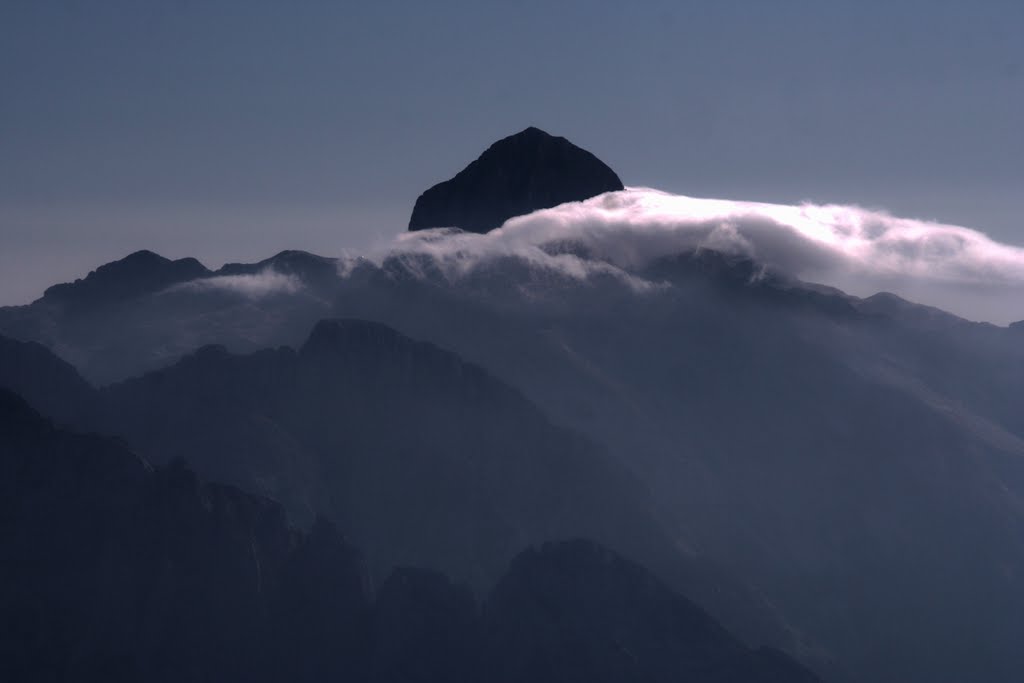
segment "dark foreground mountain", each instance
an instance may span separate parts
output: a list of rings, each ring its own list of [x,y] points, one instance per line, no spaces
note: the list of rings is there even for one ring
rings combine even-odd
[[[59,358],[41,343],[20,341],[0,336],[0,388],[5,388],[23,396],[49,418],[61,425],[87,429],[97,429],[103,425],[104,412],[94,388],[82,378],[74,367]]]
[[[664,586],[643,569],[590,542],[550,544],[517,557],[482,610],[468,590],[431,571],[398,569],[374,596],[358,553],[326,521],[318,520],[307,534],[290,529],[281,506],[230,487],[204,483],[179,462],[154,470],[115,440],[57,429],[12,392],[0,389],[0,551],[6,559],[0,566],[0,679],[7,681],[382,681],[649,681],[694,680],[725,683],[800,683],[818,680],[782,654],[748,650],[696,607]]]
[[[812,681],[820,680],[776,651],[765,649],[753,653],[725,633],[707,614],[680,596],[674,594],[642,568],[588,541],[549,544],[523,553],[513,560],[508,572],[495,587],[487,607],[488,641],[484,655],[495,662],[495,681],[576,682],[613,682],[630,680],[727,682]]]
[[[18,396],[0,389],[0,542],[5,560],[0,567],[0,680],[17,681],[323,680],[305,675],[299,648],[316,657],[308,666],[322,674],[360,671],[369,607],[359,555],[322,522],[307,536],[290,530],[280,506],[229,487],[202,483],[180,463],[155,471],[114,439],[59,430],[35,413]],[[303,637],[317,633],[321,640],[311,646]]]
[[[624,186],[614,171],[592,154],[561,137],[555,137],[533,126],[496,142],[478,158],[452,178],[428,189],[417,199],[409,223],[409,231],[441,227],[455,227],[469,232],[484,233],[500,226],[510,218],[569,202],[580,201],[608,192],[623,190]]]
[[[96,392],[67,365],[36,343],[0,339],[0,384],[49,400],[55,417],[77,428],[118,433],[149,460],[163,465],[183,456],[203,475],[281,500],[294,518],[308,525],[319,511],[330,516],[368,552],[373,574],[383,577],[393,566],[416,565],[443,570],[483,591],[496,580],[513,554],[528,543],[586,534],[636,558],[722,610],[741,631],[785,645],[789,637],[751,593],[677,549],[663,530],[653,501],[626,469],[612,462],[587,440],[551,424],[528,400],[478,367],[432,345],[416,342],[380,324],[340,320],[321,322],[298,352],[286,348],[236,356],[219,347],[206,347],[169,368]]]
[[[219,347],[206,347],[169,368],[97,391],[39,344],[0,339],[0,385],[47,399],[59,395],[54,415],[79,428],[120,434],[151,462],[167,463],[184,456],[204,475],[282,500],[294,519],[308,525],[319,511],[330,516],[368,551],[372,572],[380,578],[397,565],[416,565],[440,569],[483,590],[495,581],[512,555],[526,544],[562,537],[588,535],[638,559],[714,611],[750,640],[793,648],[793,635],[758,595],[703,559],[677,547],[665,532],[657,507],[631,474],[586,440],[554,425],[518,392],[447,351],[410,339],[380,324],[351,320],[321,321],[298,352],[286,348],[236,356]]]

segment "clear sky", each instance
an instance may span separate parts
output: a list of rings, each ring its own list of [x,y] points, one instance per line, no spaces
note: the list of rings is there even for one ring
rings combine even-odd
[[[417,193],[456,172],[494,140],[532,125],[569,138],[611,164],[627,185],[646,185],[683,194],[783,202],[845,202],[975,227],[1003,241],[1024,245],[1024,224],[1018,211],[1024,183],[1024,3],[1019,0],[813,0],[574,2],[454,2],[199,0],[0,0],[0,304],[28,302],[53,282],[69,279],[136,249],[149,248],[172,257],[195,255],[212,267],[229,260],[255,260],[289,247],[331,255],[362,247],[403,230]]]

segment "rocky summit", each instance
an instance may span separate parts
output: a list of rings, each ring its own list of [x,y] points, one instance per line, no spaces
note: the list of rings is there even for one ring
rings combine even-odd
[[[573,201],[582,201],[606,192],[623,190],[624,186],[615,172],[597,157],[562,137],[553,136],[535,127],[530,127],[516,134],[495,142],[478,158],[452,178],[433,186],[420,195],[415,204],[409,224],[410,231],[442,227],[452,227],[471,232],[484,233],[501,226],[509,218]]]

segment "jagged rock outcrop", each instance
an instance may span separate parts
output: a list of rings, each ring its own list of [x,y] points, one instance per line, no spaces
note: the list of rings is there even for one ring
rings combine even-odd
[[[427,189],[416,201],[409,224],[410,231],[441,227],[453,227],[471,232],[484,233],[500,226],[509,218],[568,202],[584,200],[607,192],[625,189],[613,170],[591,153],[578,147],[562,137],[555,137],[535,127],[531,127],[496,142],[476,160],[452,178]]]

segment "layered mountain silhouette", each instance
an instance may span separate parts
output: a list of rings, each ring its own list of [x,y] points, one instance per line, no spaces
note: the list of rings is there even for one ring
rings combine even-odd
[[[555,137],[535,127],[530,127],[516,134],[495,142],[478,158],[453,177],[426,190],[416,201],[409,223],[409,231],[441,227],[453,227],[470,232],[483,233],[498,227],[510,218],[569,202],[580,201],[608,192],[623,190],[624,186],[615,172],[591,153],[578,147],[562,137]]]
[[[630,522],[614,537],[601,510],[573,535],[591,535],[655,569],[752,642],[770,642],[798,650],[835,679],[839,670],[858,679],[1001,680],[1022,664],[1007,634],[1024,633],[1024,591],[1008,567],[1024,562],[1024,549],[1010,532],[1020,514],[1024,422],[1019,413],[1024,362],[1016,331],[949,318],[891,296],[861,299],[768,272],[753,262],[704,250],[650,263],[641,275],[666,285],[639,298],[618,281],[541,278],[530,265],[509,257],[461,282],[449,282],[428,258],[391,257],[378,265],[366,262],[320,289],[260,299],[190,288],[141,295],[120,305],[118,315],[90,315],[73,322],[41,304],[0,311],[4,330],[54,347],[93,380],[164,365],[198,343],[222,342],[148,377],[108,388],[89,410],[106,405],[101,430],[119,434],[156,463],[184,453],[203,475],[280,499],[303,524],[326,511],[365,549],[377,574],[396,563],[434,567],[482,586],[521,545],[567,531],[568,513],[526,526],[495,502],[472,497],[473,478],[451,489],[447,465],[430,471],[438,491],[461,490],[457,505],[433,510],[436,528],[447,528],[443,510],[474,510],[474,525],[455,523],[435,548],[401,525],[402,510],[434,509],[408,468],[375,471],[373,467],[417,453],[401,435],[416,432],[424,462],[470,442],[455,440],[463,424],[491,424],[479,413],[461,420],[453,407],[430,429],[415,421],[423,406],[443,405],[445,380],[426,374],[416,395],[399,381],[378,393],[369,379],[329,386],[314,346],[303,348],[311,326],[325,314],[376,321],[456,352],[502,385],[512,385],[534,413],[600,444],[620,472],[650,494],[627,495],[617,486],[602,489],[625,502]],[[366,482],[394,481],[417,495],[382,498],[379,519],[370,501],[336,506],[327,489],[347,481],[341,468],[324,476],[325,463],[357,467]],[[367,347],[348,356],[351,367],[432,366],[432,357],[396,347],[392,360],[376,362]],[[35,394],[61,423],[77,425],[76,404],[40,388]],[[707,563],[698,579],[664,558],[670,544]],[[662,542],[619,544],[654,515]],[[340,419],[328,410],[338,402],[356,406],[353,431],[330,430]],[[507,421],[508,445],[491,451],[511,459],[530,449]],[[573,513],[587,518],[599,506],[590,498]],[[517,493],[532,510],[533,488],[522,482]],[[368,540],[378,533],[395,543],[383,551]],[[547,448],[536,451],[535,476],[540,478]],[[961,630],[964,615],[985,626]],[[366,463],[378,447],[392,456]],[[301,350],[256,350],[281,343]],[[612,468],[598,480],[619,479]],[[767,628],[763,604],[773,605]]]
[[[560,534],[590,535],[651,567],[751,641],[785,645],[836,678],[1000,681],[1023,664],[1009,634],[1024,634],[1024,590],[1009,568],[1024,564],[1024,546],[1011,534],[1022,513],[1024,421],[1014,407],[1023,401],[1024,360],[1016,331],[945,316],[889,295],[862,299],[766,271],[753,261],[702,250],[651,263],[639,274],[663,285],[639,298],[618,280],[553,278],[510,256],[459,282],[449,281],[428,257],[396,257],[361,264],[322,287],[260,299],[188,287],[140,295],[117,306],[118,315],[93,314],[73,321],[41,303],[0,311],[3,330],[52,347],[92,378],[115,378],[171,362],[197,345],[219,342],[169,368],[105,389],[86,412],[104,407],[99,429],[120,435],[156,463],[184,454],[206,476],[280,499],[302,524],[325,511],[366,551],[376,574],[397,563],[433,567],[482,587],[523,544]],[[567,428],[602,447],[605,472],[579,475],[626,507],[628,524],[613,528],[595,496],[563,509],[550,487],[537,489],[549,503],[534,505],[531,475],[541,481],[549,452],[573,448],[528,445],[514,419],[499,423],[508,445],[462,440],[462,425],[492,425],[472,398],[468,414],[444,401],[449,381],[424,373],[415,393],[402,380],[329,382],[324,366],[377,368],[434,367],[434,356],[395,346],[389,361],[373,361],[372,345],[354,346],[345,362],[320,358],[319,343],[303,348],[310,329],[324,314],[375,321],[451,350],[513,392],[559,434]],[[507,483],[524,509],[558,511],[543,521],[473,492],[476,478],[452,479],[450,455],[476,449],[502,459],[535,453]],[[358,480],[374,487],[393,476],[398,496],[380,498],[381,517],[369,497],[332,500],[330,490]],[[63,423],[78,425],[80,407],[38,384],[35,399]],[[403,525],[403,510],[432,510],[434,529],[448,529],[434,546]],[[700,578],[666,559],[670,545],[705,563]],[[439,461],[420,492],[415,468],[374,469],[411,458],[410,463]],[[657,540],[623,543],[654,516]],[[435,508],[431,491],[458,491],[454,505]],[[417,416],[434,406],[449,406],[429,429]],[[330,412],[336,405],[353,406],[351,423]],[[391,547],[376,547],[370,537],[392,538]],[[982,625],[963,632],[963,615]],[[484,468],[492,482],[506,475]],[[577,479],[571,467],[558,482]],[[576,514],[589,524],[565,524]],[[347,466],[364,478],[346,479]]]
[[[253,619],[291,649],[264,648],[281,664],[280,677],[313,679],[325,670],[368,671],[379,680],[666,680],[751,680],[798,675],[782,654],[732,645],[708,633],[715,620],[750,645],[777,644],[834,681],[1002,683],[1024,671],[1024,467],[1024,356],[1020,328],[979,324],[884,293],[865,298],[797,280],[749,258],[706,248],[669,253],[629,267],[611,264],[558,235],[528,251],[501,248],[461,261],[461,245],[496,239],[439,232],[411,236],[381,260],[329,260],[299,251],[212,271],[194,263],[138,253],[52,291],[28,306],[0,308],[0,386],[11,387],[56,424],[41,461],[86,442],[131,459],[147,483],[182,476],[181,457],[216,486],[197,483],[200,503],[183,506],[196,520],[223,508],[278,501],[300,528],[259,571],[293,602],[279,617]],[[530,129],[496,145],[441,189],[419,226],[484,231],[551,201],[571,201],[609,190],[543,155],[558,140]],[[320,623],[334,620],[370,655],[319,665]],[[365,574],[378,589],[369,594],[333,590],[320,565],[349,577]],[[258,531],[236,530],[228,535],[258,539],[231,556],[232,572],[265,555]],[[88,616],[89,644],[122,632]],[[210,637],[229,654],[265,647],[248,635],[232,645]],[[59,533],[37,566],[43,571],[69,541]],[[590,189],[568,199],[549,191],[584,183]],[[22,623],[45,627],[52,602]],[[347,604],[361,604],[362,626],[352,628]],[[366,570],[341,570],[356,553],[360,547]],[[52,495],[40,498],[40,513],[62,509]],[[225,675],[233,654],[203,670]],[[708,613],[701,617],[672,592],[682,593]],[[68,429],[109,434],[113,438],[69,436]],[[148,648],[140,661],[165,658],[166,651]],[[481,669],[480,651],[501,667]]]
[[[553,418],[604,444],[667,506],[678,539],[760,587],[784,616],[854,680],[1004,680],[1024,664],[1006,634],[1024,634],[1024,584],[1004,567],[1024,566],[1024,547],[1013,531],[1022,521],[1024,422],[1015,407],[1024,399],[1024,353],[1011,330],[961,321],[936,329],[928,309],[905,302],[881,311],[878,299],[865,300],[780,277],[751,277],[761,271],[745,261],[704,252],[656,264],[659,279],[672,285],[656,293],[619,299],[603,285],[577,285],[548,298],[502,293],[481,304],[480,291],[410,276],[397,261],[375,281],[338,299],[337,313],[375,318],[451,349],[509,379]],[[487,277],[523,282],[511,269]],[[964,618],[985,626],[964,631]]]
[[[165,293],[187,283],[197,283],[235,276],[254,276],[269,272],[296,278],[300,282],[314,288],[333,285],[337,275],[336,260],[296,250],[287,250],[253,264],[230,263],[213,272],[194,258],[172,260],[143,249],[111,263],[101,266],[83,278],[49,287],[35,304],[67,316],[103,313],[114,307],[123,307],[148,295]]]
[[[0,390],[0,544],[6,561],[0,565],[0,677],[7,681],[325,681],[423,681],[668,680],[695,671],[706,681],[798,683],[819,680],[782,654],[749,650],[695,606],[674,593],[641,568],[590,542],[558,543],[527,552],[515,560],[482,610],[468,590],[434,572],[405,568],[395,571],[375,595],[359,554],[328,522],[320,518],[307,533],[291,529],[279,505],[230,487],[203,482],[179,461],[154,470],[116,440],[58,429],[11,391]],[[537,607],[561,600],[557,611]]]
[[[40,299],[26,306],[0,307],[0,332],[14,339],[42,342],[59,353],[93,383],[107,383],[165,365],[205,344],[219,343],[238,351],[254,351],[269,345],[300,344],[314,322],[328,315],[340,281],[335,260],[300,251],[286,251],[254,264],[229,263],[214,272],[193,259],[171,260],[144,250],[103,266],[76,281],[53,286]]]
[[[298,352],[285,348],[238,356],[216,346],[205,347],[171,367],[96,392],[72,368],[35,343],[0,339],[13,362],[0,362],[0,385],[33,393],[32,375],[47,376],[60,367],[60,382],[49,384],[68,397],[54,415],[71,414],[77,428],[118,434],[152,462],[167,463],[185,455],[201,474],[282,500],[296,520],[310,522],[318,511],[330,515],[366,549],[377,577],[397,565],[414,564],[441,569],[482,589],[492,584],[512,554],[529,542],[585,534],[642,560],[678,588],[687,589],[752,640],[792,645],[790,633],[757,594],[703,559],[678,550],[665,533],[655,505],[643,487],[590,442],[556,426],[518,392],[447,351],[412,340],[380,324],[348,319],[320,322]]]
[[[414,341],[381,324],[353,320],[319,322],[299,351],[283,348],[238,357],[219,347],[206,347],[169,368],[106,388],[102,394],[116,431],[151,461],[162,463],[184,455],[205,476],[240,485],[280,499],[299,520],[328,511],[369,555],[379,571],[401,564],[433,567],[482,587],[493,581],[514,553],[531,542],[573,534],[590,536],[664,566],[671,554],[642,488],[588,441],[555,426],[529,401],[482,369],[432,345]]]

